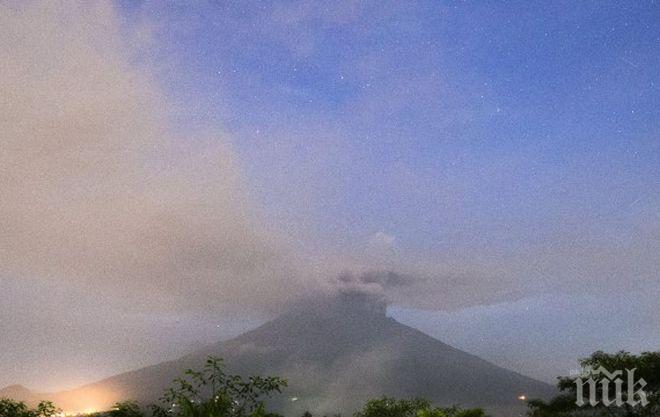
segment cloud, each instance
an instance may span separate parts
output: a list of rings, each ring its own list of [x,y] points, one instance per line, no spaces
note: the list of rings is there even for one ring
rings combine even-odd
[[[394,248],[396,239],[395,237],[384,232],[381,231],[376,233],[369,237],[368,244],[368,248],[376,252],[384,252],[386,253],[392,251]]]
[[[361,293],[367,295],[372,295],[381,298],[386,298],[388,293],[393,289],[414,284],[416,279],[411,276],[406,276],[393,271],[370,270],[365,272],[359,273],[344,272],[339,274],[335,281],[335,290],[344,293]]]
[[[343,282],[386,294],[392,300],[412,299],[416,287],[407,281],[419,271],[408,272],[396,256],[390,256],[396,239],[383,231],[368,238],[368,246],[377,246],[377,256],[364,250],[353,257],[320,244],[317,253],[308,253],[293,245],[261,216],[260,210],[251,200],[231,138],[224,133],[198,134],[174,134],[171,118],[178,111],[146,68],[137,64],[155,40],[150,24],[142,20],[135,31],[125,31],[111,3],[88,4],[81,2],[65,8],[47,4],[4,6],[0,9],[0,51],[7,59],[0,61],[0,128],[2,177],[0,207],[0,276],[5,283],[24,282],[45,304],[51,287],[76,288],[58,296],[54,315],[68,309],[89,311],[94,306],[76,301],[81,294],[120,311],[198,311],[217,312],[233,306],[243,309],[272,311],[307,294],[335,288],[333,277],[345,270],[355,271],[356,282]],[[339,144],[326,158],[344,158],[345,148]],[[435,274],[440,290],[452,284],[443,274]],[[287,155],[277,155],[286,165]],[[328,196],[316,196],[322,204]]]
[[[81,2],[72,8],[46,4],[0,8],[0,53],[4,58],[0,64],[0,128],[2,179],[0,183],[0,251],[2,279],[70,282],[139,308],[192,308],[215,309],[224,304],[241,304],[261,308],[299,294],[303,285],[296,270],[296,262],[280,239],[262,223],[244,188],[237,159],[227,135],[175,136],[168,127],[168,117],[173,110],[153,79],[133,63],[135,48],[144,48],[144,39],[131,40],[121,37],[119,20],[110,4]]]
[[[209,333],[229,309],[239,309],[250,324],[312,292],[357,291],[403,306],[433,310],[453,310],[550,294],[612,294],[643,290],[658,295],[660,205],[650,179],[657,177],[658,135],[636,143],[584,145],[571,141],[569,150],[535,140],[513,151],[494,142],[481,148],[480,135],[490,138],[493,126],[487,113],[501,103],[502,93],[478,76],[468,80],[455,76],[465,69],[436,41],[425,10],[348,1],[320,8],[306,1],[270,7],[255,3],[217,13],[216,4],[201,2],[171,9],[146,1],[133,15],[120,17],[111,3],[24,4],[14,1],[0,6],[0,222],[0,334],[12,335],[0,347],[17,366],[0,377],[0,384],[17,382],[21,364],[58,362],[73,382],[116,372],[113,366],[91,372],[100,351],[127,370],[151,360],[138,352],[154,346],[155,358],[180,354],[165,348],[197,333],[204,342],[227,335]],[[261,129],[256,138],[242,137],[240,150],[220,128],[202,134],[186,131],[181,120],[200,120],[227,111],[244,126],[238,133]],[[202,40],[218,54],[208,61],[209,73],[177,62]],[[61,379],[48,377],[38,365],[25,383],[55,386]],[[139,349],[107,348],[106,335],[118,333]],[[416,150],[427,148],[424,136],[444,144],[424,158]],[[158,83],[170,83],[185,96],[169,97]],[[219,85],[238,90],[225,103]],[[287,68],[299,70],[312,78],[289,77]],[[525,115],[528,109],[513,108],[509,117]],[[584,132],[565,131],[557,133],[572,139]],[[89,348],[84,362],[79,350],[82,344]],[[272,78],[275,61],[282,73]]]
[[[143,16],[135,31],[124,31],[111,5],[81,4],[64,12],[53,5],[2,7],[0,52],[9,58],[0,63],[1,154],[0,213],[0,273],[3,279],[70,282],[139,308],[215,309],[226,303],[258,308],[284,303],[319,287],[318,278],[346,271],[386,270],[417,278],[408,286],[382,288],[395,302],[433,309],[448,309],[554,291],[580,291],[590,279],[599,283],[588,291],[657,287],[657,202],[640,199],[616,225],[609,219],[591,219],[591,207],[584,209],[583,197],[609,195],[598,179],[583,175],[584,154],[551,171],[530,161],[542,160],[543,147],[526,149],[514,155],[489,155],[482,159],[467,151],[450,152],[447,167],[425,169],[408,162],[366,162],[369,147],[349,135],[358,124],[352,117],[290,122],[272,137],[243,148],[262,170],[262,196],[284,220],[288,238],[263,218],[253,202],[230,138],[223,133],[173,135],[169,119],[178,112],[146,70],[136,64],[163,30]],[[451,104],[439,113],[462,118],[463,101],[446,74],[433,72],[422,77],[417,65],[401,69],[420,80],[390,75],[391,61],[409,50],[401,47],[388,56],[352,55],[345,65],[363,68],[352,75],[362,84],[375,75],[385,84],[348,99],[345,113],[387,121],[386,113],[413,105],[432,110],[436,101]],[[266,31],[300,26],[323,38],[329,35],[315,24],[340,26],[362,18],[364,10],[354,4],[321,12],[304,3],[260,12],[267,17]],[[425,94],[395,94],[398,103],[381,98],[393,91],[393,83],[405,92],[425,90]],[[254,21],[249,20],[228,44],[240,45]],[[425,69],[443,57],[440,49],[425,60]],[[392,109],[358,111],[383,102]],[[578,185],[556,180],[566,176],[582,179]],[[368,236],[384,224],[388,230]],[[521,209],[518,196],[529,197]],[[289,240],[305,241],[292,248]],[[545,170],[546,176],[526,174]],[[632,230],[626,241],[616,240]],[[407,87],[421,80],[416,90]]]

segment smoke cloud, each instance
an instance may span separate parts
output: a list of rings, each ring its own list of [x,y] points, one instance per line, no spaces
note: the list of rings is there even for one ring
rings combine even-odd
[[[240,171],[229,139],[221,134],[204,137],[179,137],[172,134],[167,121],[173,110],[155,82],[133,62],[138,39],[132,43],[121,36],[118,19],[110,5],[81,2],[76,8],[63,7],[57,4],[0,8],[0,115],[0,164],[2,171],[0,185],[0,276],[2,280],[66,281],[135,306],[177,308],[216,308],[223,303],[266,306],[272,301],[285,299],[301,292],[294,260],[281,243],[260,221],[242,184]]]
[[[0,10],[0,72],[0,176],[0,280],[29,281],[34,288],[43,283],[75,287],[92,296],[135,309],[149,309],[217,311],[229,305],[269,311],[314,291],[332,291],[348,287],[381,294],[399,304],[434,309],[452,309],[546,293],[582,291],[588,281],[599,281],[588,291],[631,290],[647,286],[657,291],[657,230],[656,201],[642,198],[634,205],[636,212],[621,220],[621,225],[596,225],[581,212],[568,213],[543,225],[531,223],[522,231],[511,219],[471,230],[459,216],[453,219],[463,234],[484,236],[480,241],[454,248],[449,245],[445,253],[409,253],[395,236],[380,231],[365,239],[362,253],[353,242],[335,251],[320,243],[316,247],[320,253],[310,254],[266,220],[252,200],[229,136],[222,134],[176,134],[170,121],[178,112],[140,61],[150,30],[137,31],[128,37],[110,3],[90,5],[82,2],[73,8],[59,5],[3,6]],[[436,178],[414,178],[395,168],[384,181],[408,189],[430,189]],[[307,201],[289,185],[291,178],[274,172],[269,177],[281,178],[279,187],[289,200]],[[288,147],[265,146],[284,172]],[[514,242],[527,235],[544,237],[534,244],[505,247],[507,240]],[[621,229],[635,232],[628,242],[612,243],[611,235]],[[344,143],[339,139],[332,158],[348,158]],[[308,178],[318,174],[302,170],[299,175]],[[346,270],[357,272],[326,280]],[[354,164],[349,158],[339,166]],[[384,269],[390,273],[367,272]],[[323,149],[313,155],[329,153]]]

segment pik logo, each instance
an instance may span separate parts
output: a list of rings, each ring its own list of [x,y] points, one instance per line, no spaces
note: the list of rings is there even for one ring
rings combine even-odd
[[[647,393],[643,390],[647,383],[643,378],[635,379],[635,373],[636,369],[625,369],[626,377],[626,390],[623,389],[624,382],[623,378],[624,374],[624,370],[618,370],[611,372],[601,366],[594,369],[590,367],[583,369],[581,374],[575,379],[576,389],[576,405],[582,407],[588,404],[594,407],[601,403],[607,407],[614,405],[620,408],[623,404],[627,404],[633,407],[640,405],[643,407],[648,405]],[[585,385],[588,389],[588,401],[585,401],[584,392]]]

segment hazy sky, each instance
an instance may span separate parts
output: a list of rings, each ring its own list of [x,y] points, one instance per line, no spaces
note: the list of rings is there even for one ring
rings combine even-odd
[[[575,359],[597,349],[659,349],[660,340],[660,71],[660,5],[653,2],[510,2],[502,3],[346,1],[331,2],[134,2],[1,2],[0,12],[0,386],[18,382],[40,390],[68,387],[177,355],[193,347],[239,333],[308,293],[332,289],[336,272],[386,269],[402,274],[396,285],[369,285],[392,300],[391,314],[445,341],[503,365],[546,380],[571,371]]]

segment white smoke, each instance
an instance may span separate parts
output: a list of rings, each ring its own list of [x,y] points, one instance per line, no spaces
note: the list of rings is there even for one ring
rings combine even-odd
[[[261,224],[245,192],[229,139],[221,134],[208,137],[177,137],[168,132],[169,104],[156,83],[131,63],[135,45],[120,35],[118,18],[110,4],[80,2],[74,7],[54,3],[0,7],[0,151],[1,176],[0,187],[0,278],[7,279],[61,281],[105,293],[109,299],[125,299],[132,305],[174,308],[181,306],[211,309],[226,303],[260,306],[292,296],[301,289],[293,260],[278,239]]]

